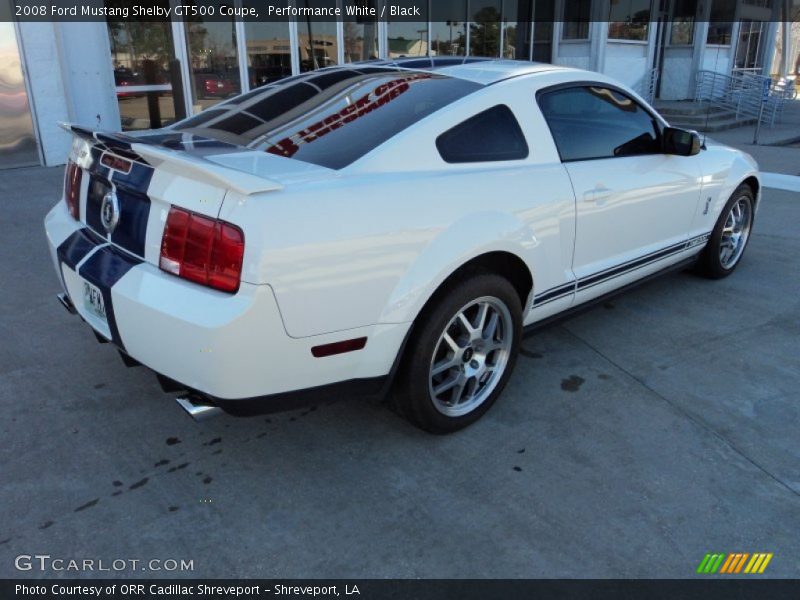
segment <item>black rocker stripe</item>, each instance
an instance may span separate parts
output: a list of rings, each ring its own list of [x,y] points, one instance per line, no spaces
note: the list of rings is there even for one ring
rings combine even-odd
[[[686,242],[680,243],[633,260],[615,267],[610,268],[596,274],[579,279],[577,289],[579,290],[594,285],[636,269],[651,262],[656,261],[682,251],[686,248]]]
[[[668,247],[604,270],[570,283],[560,285],[535,296],[533,306],[537,307],[568,295],[574,292],[586,289],[605,282],[645,266],[704,243],[709,238],[711,234],[704,234]]]
[[[572,293],[575,287],[575,280],[568,283],[551,289],[539,295],[535,296],[534,302],[537,306]]]

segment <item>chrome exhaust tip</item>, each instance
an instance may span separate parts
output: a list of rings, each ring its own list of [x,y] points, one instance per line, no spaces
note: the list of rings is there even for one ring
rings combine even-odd
[[[183,396],[176,398],[177,403],[197,422],[203,421],[222,414],[223,410],[208,400],[195,394],[188,394]]]
[[[57,294],[57,298],[61,305],[71,314],[76,314],[77,312],[72,302],[65,292]]]

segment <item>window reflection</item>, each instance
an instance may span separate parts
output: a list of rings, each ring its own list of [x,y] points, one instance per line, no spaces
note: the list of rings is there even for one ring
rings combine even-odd
[[[586,160],[648,154],[656,154],[661,152],[659,128],[654,118],[631,98],[614,90],[596,87],[580,87],[543,93],[539,98],[539,104],[550,128],[563,161]]]
[[[307,18],[301,18],[297,20],[300,64],[300,72],[310,71],[338,64],[338,54],[337,23],[331,22],[313,21]],[[300,8],[311,7],[329,6],[330,2],[310,0],[298,0],[295,5]]]
[[[337,69],[271,85],[176,125],[177,130],[211,138],[221,142],[244,145],[274,154],[336,169],[344,167],[419,120],[481,87],[477,83],[425,73],[407,73],[385,68],[363,67],[359,69]]]
[[[518,4],[511,0],[503,0],[502,29],[503,27],[503,45],[501,55],[504,58],[521,58],[517,52],[517,48],[522,48],[524,45],[524,41],[518,39],[518,35],[522,33],[518,27]]]
[[[532,60],[540,62],[552,62],[553,27],[553,22],[555,19],[555,0],[535,0],[534,5],[533,44]],[[585,34],[588,36],[588,29]],[[563,39],[568,39],[565,35]]]
[[[258,22],[246,21],[245,25],[246,37],[248,73],[249,84],[252,89],[291,75],[291,46],[289,38],[289,23],[275,22]]]
[[[500,55],[500,33],[502,0],[471,0],[470,5],[471,16],[470,31],[470,55],[477,56],[496,57]]]
[[[423,14],[418,21],[409,22],[397,21],[387,21],[388,43],[388,59],[412,56],[425,56],[429,54],[429,34],[427,26],[427,22],[429,15],[427,8],[427,3],[416,0],[393,0],[393,3],[401,7],[413,8],[416,4]]]
[[[467,25],[468,17],[466,0],[437,0],[431,3],[431,56],[462,56],[466,54],[467,44]]]
[[[108,18],[106,22],[109,39],[117,97],[123,130],[138,130],[162,127],[173,122],[177,116],[171,89],[175,85],[180,85],[179,79],[172,83],[170,73],[170,62],[174,54],[173,38],[170,24],[163,22],[145,22],[132,19],[120,19]],[[108,7],[122,6],[122,2],[106,1]],[[159,3],[163,9],[170,5],[165,1]]]
[[[226,21],[204,21],[202,17],[187,18],[186,33],[190,66],[190,84],[195,113],[241,91],[234,22],[232,17]],[[216,14],[223,2],[215,2]]]
[[[344,16],[343,21],[344,62],[354,62],[378,58],[378,31],[377,16],[360,18]],[[352,5],[365,6],[376,8],[376,15],[381,13],[377,6],[377,0],[366,0],[366,2],[357,2],[353,0],[345,0],[344,5]]]

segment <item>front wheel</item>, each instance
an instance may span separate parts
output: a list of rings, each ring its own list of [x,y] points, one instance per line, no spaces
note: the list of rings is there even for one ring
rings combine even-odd
[[[751,229],[753,224],[755,203],[752,189],[744,184],[736,189],[726,204],[717,222],[706,247],[701,254],[698,261],[698,268],[700,273],[712,279],[717,279],[725,277],[731,274],[739,263],[743,255],[750,237]]]
[[[436,298],[419,318],[407,349],[396,400],[401,411],[412,423],[432,433],[450,433],[466,427],[482,416],[496,400],[504,387],[514,366],[522,329],[521,304],[518,292],[508,280],[494,274],[480,273],[459,280],[445,293]]]

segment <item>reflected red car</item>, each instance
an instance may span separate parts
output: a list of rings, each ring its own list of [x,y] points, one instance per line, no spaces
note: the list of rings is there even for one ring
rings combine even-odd
[[[238,86],[234,81],[215,74],[200,73],[195,75],[195,87],[198,97],[206,98],[211,97],[227,97],[235,94],[239,91]]]

